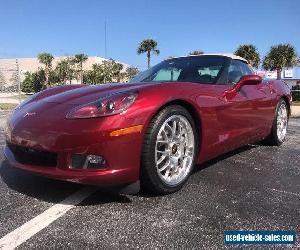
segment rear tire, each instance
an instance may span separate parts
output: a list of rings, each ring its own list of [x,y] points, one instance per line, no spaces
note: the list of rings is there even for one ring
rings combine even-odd
[[[182,187],[188,179],[192,171],[197,150],[197,137],[194,120],[186,109],[179,105],[171,105],[162,110],[153,118],[148,127],[145,135],[143,147],[141,167],[141,185],[143,189],[151,193],[166,194],[175,192],[181,189]]]
[[[275,115],[270,135],[267,137],[266,142],[268,145],[275,146],[280,146],[284,141],[286,136],[288,123],[288,107],[286,102],[282,99],[280,99],[278,103],[275,111]]]

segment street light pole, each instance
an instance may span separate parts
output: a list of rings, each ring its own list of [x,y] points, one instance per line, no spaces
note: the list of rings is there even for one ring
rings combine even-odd
[[[18,95],[19,103],[21,103],[21,90],[20,75],[20,71],[19,66],[18,59],[16,59],[16,69],[17,77],[18,91]]]
[[[105,58],[107,58],[107,28],[106,19],[105,17],[104,30],[104,34],[105,32],[104,36],[105,50]]]

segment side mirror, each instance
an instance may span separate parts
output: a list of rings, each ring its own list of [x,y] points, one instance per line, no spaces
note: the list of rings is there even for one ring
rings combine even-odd
[[[242,77],[241,77],[239,81],[236,85],[236,87],[239,86],[239,90],[238,88],[239,91],[241,87],[245,85],[256,85],[261,83],[262,82],[262,78],[260,76],[256,75],[246,75]]]
[[[243,86],[248,85],[256,85],[261,83],[262,82],[262,78],[260,76],[256,75],[244,75],[246,76],[242,76],[238,82],[230,89],[224,92],[224,97],[227,99],[233,98],[240,90]]]

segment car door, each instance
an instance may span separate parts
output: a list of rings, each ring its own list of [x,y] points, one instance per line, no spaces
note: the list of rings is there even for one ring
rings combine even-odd
[[[252,107],[252,111],[251,115],[252,119],[252,126],[254,133],[253,132],[254,139],[258,140],[263,138],[271,127],[272,122],[274,114],[274,108],[270,85],[269,82],[263,80],[263,81],[256,85],[250,85],[244,86],[242,90],[243,90],[245,95],[250,102]],[[253,70],[249,66],[249,65],[241,61],[236,62],[239,64],[242,71],[245,75],[253,74]]]
[[[264,99],[264,93],[257,91],[257,85],[244,85],[233,97],[229,97],[224,94],[227,91],[233,88],[235,84],[237,84],[241,77],[245,75],[253,74],[250,68],[245,66],[247,64],[239,60],[231,60],[228,70],[227,77],[227,83],[216,85],[219,93],[220,104],[217,108],[216,113],[217,119],[220,125],[220,131],[222,131],[220,138],[220,145],[222,150],[227,151],[245,144],[252,142],[261,136],[262,131],[257,129],[261,127],[259,125],[263,120],[259,112],[261,105],[259,100]]]
[[[245,86],[232,97],[225,96],[226,91],[231,90],[241,77],[253,72],[247,72],[243,70],[238,60],[228,60],[221,76],[216,84],[212,85],[201,86],[198,96],[197,101],[202,110],[201,117],[202,115],[204,133],[201,141],[206,145],[201,153],[203,159],[207,159],[212,158],[222,153],[227,152],[247,143],[252,142],[255,138],[255,121],[253,117],[255,113],[253,104],[252,102],[254,89],[253,86]]]

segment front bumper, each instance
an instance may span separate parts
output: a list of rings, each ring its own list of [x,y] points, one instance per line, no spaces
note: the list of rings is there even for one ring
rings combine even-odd
[[[98,170],[85,170],[71,169],[67,167],[51,167],[34,165],[22,164],[17,161],[8,146],[5,146],[4,150],[4,154],[11,166],[28,171],[43,176],[54,179],[68,181],[85,184],[89,184],[101,186],[116,186],[134,182],[138,179],[138,177],[133,169],[125,168],[119,168],[115,169],[109,168]]]
[[[23,123],[13,124],[13,129],[10,128],[6,136],[7,144],[4,150],[4,154],[10,165],[33,173],[55,179],[87,184],[102,186],[119,186],[135,182],[139,180],[140,160],[143,132],[141,131],[119,136],[110,136],[111,132],[119,128],[129,127],[130,123],[124,118],[120,120],[120,116],[117,123],[112,116],[109,123],[103,119],[88,120],[75,122],[75,121],[62,120],[60,126],[44,127],[44,129],[33,125],[27,126]],[[57,163],[53,166],[26,163],[20,162],[8,144],[24,147],[30,149],[43,151],[53,153],[57,155]],[[102,156],[107,161],[107,166],[97,169],[76,169],[72,168],[72,155],[79,154],[87,155],[89,154]]]

